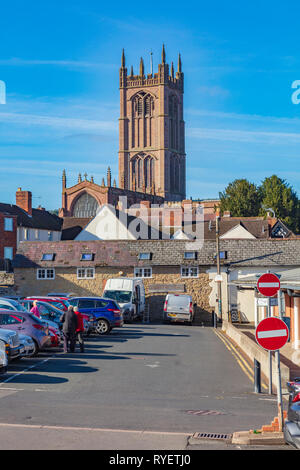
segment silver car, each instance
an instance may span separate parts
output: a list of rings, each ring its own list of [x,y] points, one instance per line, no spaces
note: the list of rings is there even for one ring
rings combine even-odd
[[[22,348],[21,347],[18,333],[12,330],[6,329],[1,329],[0,327],[0,341],[4,344],[7,357],[8,361],[9,362],[14,359],[21,357],[21,352]]]
[[[5,342],[1,340],[0,341],[0,375],[3,374],[5,374],[7,372],[8,360],[6,350]]]
[[[21,334],[19,334],[19,336],[20,344],[23,349],[22,351],[21,349],[21,356],[24,357],[29,357],[34,355],[35,351],[35,345],[33,340],[30,336]]]
[[[164,305],[164,320],[168,322],[187,322],[192,324],[194,317],[194,305],[191,296],[186,294],[179,295],[175,294],[167,294]]]

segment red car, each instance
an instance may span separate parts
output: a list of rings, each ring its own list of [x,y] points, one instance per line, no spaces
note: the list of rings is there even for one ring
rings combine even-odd
[[[58,330],[55,329],[49,326],[48,329],[49,329],[49,333],[51,340],[51,347],[59,347],[61,343],[61,338],[60,338]]]
[[[68,308],[70,304],[69,303],[67,299],[50,297],[44,296],[29,296],[31,297],[27,297],[23,300],[35,300],[40,301],[47,302],[63,311],[67,311]]]

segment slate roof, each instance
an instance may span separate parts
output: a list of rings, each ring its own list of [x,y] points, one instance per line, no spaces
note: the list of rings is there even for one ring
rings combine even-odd
[[[93,218],[82,218],[70,217],[66,217],[64,218],[63,219],[62,232],[61,239],[64,240],[73,240],[88,224],[92,219]]]
[[[32,216],[18,206],[12,204],[0,203],[0,212],[9,215],[13,215],[17,216],[17,225],[23,227],[37,229],[53,231],[61,231],[62,223],[62,219],[59,217],[43,209],[32,209]]]
[[[175,266],[187,264],[192,265],[216,266],[216,242],[208,240],[203,243],[203,247],[199,249],[198,242],[188,242],[184,240],[117,240],[113,241],[90,241],[86,242],[80,241],[42,242],[21,242],[16,256],[13,262],[14,268],[53,267],[77,267],[85,265],[94,266],[116,266],[120,267],[133,266]],[[220,240],[220,251],[227,251],[227,259],[221,263],[233,266],[300,266],[300,238],[292,239],[274,239]],[[193,251],[197,251],[197,260],[184,260],[184,251]],[[93,261],[86,262],[80,261],[82,252],[95,254]],[[139,261],[137,256],[142,252],[152,252],[151,260]],[[41,261],[42,253],[55,253],[54,261]]]

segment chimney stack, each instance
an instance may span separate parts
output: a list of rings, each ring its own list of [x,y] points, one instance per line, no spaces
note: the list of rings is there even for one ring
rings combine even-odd
[[[19,187],[16,193],[16,205],[22,209],[26,212],[31,216],[32,214],[32,193],[29,191],[24,191],[20,188]]]

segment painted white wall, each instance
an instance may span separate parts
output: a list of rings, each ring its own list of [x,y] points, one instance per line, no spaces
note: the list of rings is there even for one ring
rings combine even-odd
[[[113,211],[107,206],[103,206],[98,213],[88,225],[79,233],[75,239],[77,241],[104,240],[134,240],[135,238],[130,232],[124,224],[118,219]]]
[[[256,237],[254,236],[242,226],[241,225],[237,225],[221,236],[220,235],[220,239],[256,239]]]
[[[61,232],[59,231],[52,231],[22,227],[18,227],[17,230],[17,247],[21,241],[56,241],[60,241],[61,237]],[[49,240],[49,232],[51,232],[51,234],[52,238]],[[27,238],[26,235],[26,231],[27,233]]]

